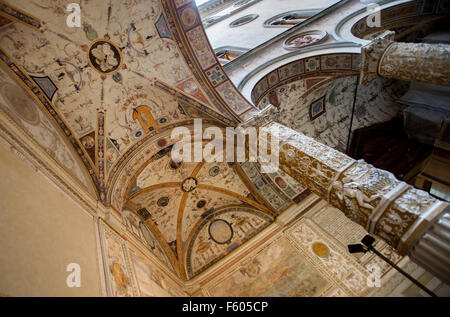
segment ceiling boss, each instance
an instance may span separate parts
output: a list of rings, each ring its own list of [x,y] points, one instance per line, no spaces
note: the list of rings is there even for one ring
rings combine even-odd
[[[105,75],[109,75],[114,73],[118,71],[122,65],[123,59],[120,49],[116,45],[110,41],[105,39],[99,39],[92,42],[88,50],[88,59],[90,66],[98,72]]]

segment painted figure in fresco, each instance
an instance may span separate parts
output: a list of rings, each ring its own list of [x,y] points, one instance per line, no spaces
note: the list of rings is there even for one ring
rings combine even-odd
[[[108,233],[105,238],[106,242],[107,254],[110,260],[109,270],[113,278],[114,284],[114,296],[130,296],[128,288],[129,283],[128,278],[125,272],[124,267],[124,259],[120,244],[111,236]]]
[[[98,35],[94,28],[89,24],[85,22],[83,24],[83,30],[85,33],[86,37],[89,41],[93,41],[98,38]]]
[[[126,292],[128,284],[127,283],[127,279],[125,274],[123,270],[120,265],[121,264],[115,263],[114,262],[111,266],[111,271],[118,290],[119,294],[123,294]]]
[[[319,38],[309,35],[304,35],[306,36],[301,36],[296,38],[289,42],[289,45],[295,47],[300,47],[308,45],[313,43],[317,41],[318,39]]]
[[[252,278],[257,277],[260,272],[261,266],[261,264],[256,258],[254,259],[246,265],[241,268],[240,271],[243,275]]]

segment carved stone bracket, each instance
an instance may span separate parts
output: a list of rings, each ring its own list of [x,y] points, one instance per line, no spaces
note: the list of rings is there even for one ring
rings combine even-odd
[[[270,104],[265,107],[265,108],[255,115],[250,119],[240,124],[239,127],[245,128],[248,127],[252,126],[257,127],[261,127],[269,123],[274,121],[278,121],[279,112],[278,108]]]

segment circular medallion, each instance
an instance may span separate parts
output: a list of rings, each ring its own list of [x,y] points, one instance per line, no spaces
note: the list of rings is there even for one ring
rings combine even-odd
[[[324,244],[320,242],[316,242],[312,245],[312,249],[315,254],[320,257],[326,257],[329,255],[329,251],[328,247]]]
[[[167,206],[169,202],[169,198],[167,197],[162,197],[158,199],[157,204],[158,206],[163,207]]]
[[[136,139],[140,138],[143,134],[142,130],[139,130],[135,132],[134,135]]]
[[[196,21],[196,15],[194,10],[190,8],[185,8],[187,9],[184,9],[181,15],[181,19],[185,27],[191,27]]]
[[[93,42],[92,42],[88,50],[88,59],[90,66],[100,73],[103,74],[112,74],[118,71],[123,62],[121,53],[119,48],[113,43],[105,39],[99,39]]]
[[[118,83],[121,82],[122,78],[121,74],[118,72],[117,72],[113,74],[113,80]]]
[[[182,164],[182,161],[178,162],[171,160],[169,164],[169,167],[174,170],[178,169]]]
[[[217,165],[212,167],[209,170],[209,175],[212,177],[214,177],[218,175],[220,171],[220,169]]]
[[[283,178],[282,178],[278,176],[276,177],[275,178],[275,182],[281,189],[285,189],[287,186],[287,185]]]
[[[226,221],[222,219],[217,219],[210,222],[208,230],[211,239],[215,242],[219,244],[226,244],[230,242],[233,236],[233,230],[231,224]]]
[[[185,192],[190,192],[194,190],[197,186],[198,182],[196,178],[190,177],[183,181],[181,185],[181,189]]]
[[[203,208],[206,204],[206,200],[201,200],[197,202],[197,208]]]
[[[95,141],[93,137],[91,136],[87,136],[81,140],[82,144],[86,149],[90,149],[91,148],[95,145]]]
[[[198,91],[198,87],[196,83],[193,81],[186,81],[188,82],[184,83],[183,90],[188,93],[191,94],[193,94],[197,92]]]
[[[314,31],[309,31],[298,34],[295,35],[290,37],[284,42],[283,47],[284,49],[289,50],[293,50],[301,48],[312,45],[324,40],[327,36],[327,32],[316,30],[312,30]]]
[[[165,139],[160,139],[157,141],[157,145],[160,147],[162,147],[166,146],[167,142]]]
[[[228,25],[231,27],[237,27],[248,23],[258,18],[260,16],[257,14],[250,14],[239,18],[235,20]]]

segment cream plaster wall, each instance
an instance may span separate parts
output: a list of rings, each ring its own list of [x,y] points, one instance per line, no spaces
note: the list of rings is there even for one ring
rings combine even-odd
[[[0,180],[0,295],[7,296],[101,296],[100,275],[97,257],[97,247],[94,219],[46,178],[12,152],[3,140],[0,144],[0,172],[2,176]],[[67,264],[75,262],[81,266],[81,288],[69,288],[66,284],[66,278],[70,273],[66,271]]]

